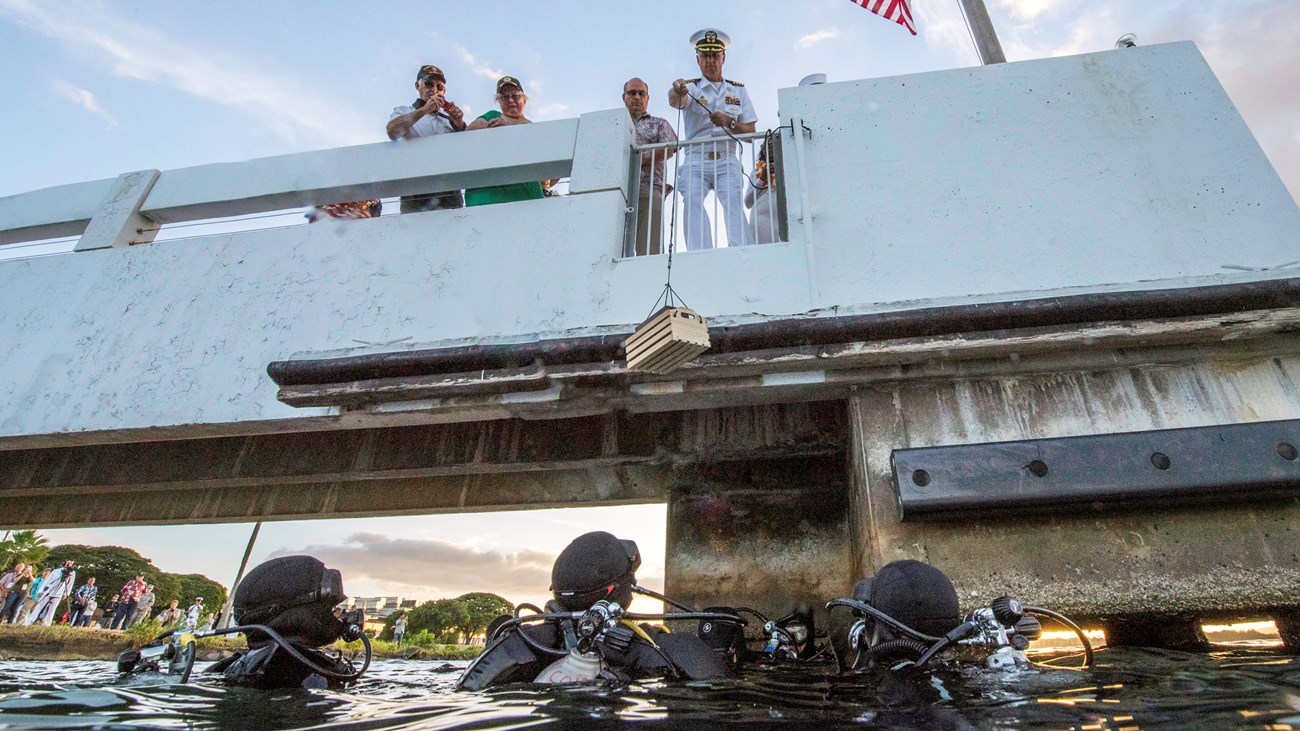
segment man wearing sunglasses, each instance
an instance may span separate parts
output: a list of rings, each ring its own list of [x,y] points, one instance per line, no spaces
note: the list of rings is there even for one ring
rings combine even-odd
[[[662,253],[662,230],[665,193],[664,170],[666,160],[675,154],[676,147],[666,147],[642,154],[635,238],[635,252],[637,256]],[[647,111],[649,95],[647,84],[641,79],[635,77],[625,82],[622,97],[634,124],[637,146],[661,143],[677,143],[677,137],[670,123],[665,119],[651,115]]]
[[[461,108],[446,99],[446,79],[441,69],[433,65],[424,65],[418,70],[415,86],[419,98],[411,104],[394,108],[387,126],[389,140],[412,139],[465,130],[466,125]],[[403,196],[401,200],[401,213],[409,213],[460,208],[464,205],[462,193],[458,190],[420,195]]]

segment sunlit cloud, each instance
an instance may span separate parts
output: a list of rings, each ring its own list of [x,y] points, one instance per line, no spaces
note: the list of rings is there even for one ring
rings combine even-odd
[[[341,570],[345,588],[351,583],[363,581],[384,586],[405,588],[404,594],[427,598],[452,597],[477,590],[514,596],[522,592],[545,593],[550,582],[550,573],[555,554],[527,549],[510,552],[492,550],[435,539],[397,538],[375,533],[357,533],[349,536],[340,543],[309,545],[297,550],[281,550],[272,555],[304,553],[317,557],[330,567]]]
[[[800,50],[810,48],[825,41],[840,37],[841,33],[838,29],[833,28],[829,28],[806,34],[798,38],[794,45],[795,50]]]
[[[51,90],[58,96],[98,116],[106,122],[110,128],[117,126],[117,121],[112,115],[100,106],[91,92],[60,79],[56,79],[51,82]]]
[[[179,38],[115,15],[100,3],[39,3],[28,0],[0,0],[0,14],[61,43],[75,54],[96,58],[96,65],[118,76],[155,83],[226,105],[258,119],[260,123],[293,144],[336,146],[375,141],[372,125],[345,106],[333,106],[308,92],[296,79],[280,78],[255,68],[233,54],[202,48],[200,40]]]
[[[456,43],[455,47],[464,62],[470,67],[471,71],[475,74],[494,81],[494,82],[507,74],[503,71],[492,67],[486,63],[481,61],[472,53],[462,45]]]

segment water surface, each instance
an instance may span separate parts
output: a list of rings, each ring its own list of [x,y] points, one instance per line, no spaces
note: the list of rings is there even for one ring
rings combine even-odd
[[[112,662],[0,662],[0,728],[195,729],[513,729],[539,726],[566,727],[693,728],[1034,729],[1300,729],[1300,657],[1284,655],[1278,647],[1236,646],[1202,654],[1136,649],[1099,650],[1096,668],[1086,671],[1046,667],[1012,674],[969,669],[920,674],[833,676],[829,665],[748,666],[737,680],[711,683],[669,682],[542,689],[522,684],[480,694],[457,693],[451,689],[465,663],[389,660],[375,662],[366,676],[348,691],[260,691],[225,686],[196,671],[195,681],[185,686],[165,683],[158,675],[119,680]]]

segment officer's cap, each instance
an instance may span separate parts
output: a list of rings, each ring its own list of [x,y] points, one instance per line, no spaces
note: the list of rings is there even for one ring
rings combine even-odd
[[[730,44],[730,37],[725,33],[716,29],[703,29],[692,35],[690,41],[694,46],[697,52],[704,53],[724,52]]]

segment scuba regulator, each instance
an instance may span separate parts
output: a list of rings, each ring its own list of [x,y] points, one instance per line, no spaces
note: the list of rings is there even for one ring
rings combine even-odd
[[[601,677],[625,681],[636,678],[664,676],[699,680],[727,677],[730,671],[720,657],[695,634],[675,633],[640,622],[674,620],[701,620],[721,624],[745,624],[733,611],[695,612],[635,583],[635,571],[640,567],[640,555],[635,542],[597,531],[578,537],[558,556],[553,567],[551,588],[554,597],[543,609],[526,603],[516,607],[512,616],[494,621],[485,651],[471,663],[457,683],[457,689],[475,691],[503,682],[528,681],[543,683],[585,682]],[[637,615],[626,610],[634,593],[649,595],[685,612]]]
[[[832,643],[840,670],[873,667],[925,667],[943,651],[955,645],[982,650],[985,666],[993,670],[1024,669],[1031,665],[1024,651],[1042,635],[1042,627],[1035,615],[1047,617],[1073,630],[1084,648],[1084,668],[1093,666],[1093,649],[1082,629],[1068,618],[1045,608],[1024,605],[1006,595],[959,618],[956,591],[945,575],[936,568],[912,559],[888,563],[875,575],[857,583],[853,598],[832,599],[826,606],[829,611],[842,606],[854,610],[854,620],[847,632]]]
[[[240,633],[245,635],[250,649],[213,664],[207,672],[222,672],[228,682],[266,688],[301,687],[341,687],[360,678],[368,668],[373,655],[370,641],[363,631],[364,609],[336,613],[336,607],[346,599],[339,570],[327,569],[322,562],[310,556],[286,556],[272,559],[252,569],[235,590],[233,614],[237,626],[204,631],[170,630],[158,635],[147,647],[119,654],[118,665],[119,673],[161,672],[178,677],[181,683],[188,682],[195,659],[195,639]],[[331,653],[319,649],[342,638],[345,642],[362,641],[366,660],[358,671],[341,653]]]

